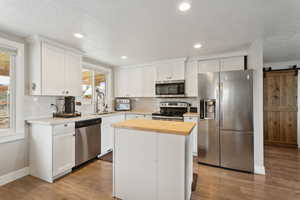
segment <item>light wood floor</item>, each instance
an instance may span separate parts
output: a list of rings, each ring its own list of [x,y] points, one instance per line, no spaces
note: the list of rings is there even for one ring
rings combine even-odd
[[[196,191],[193,193],[192,200],[226,200],[253,200],[267,199],[274,200],[300,200],[300,151],[296,149],[292,149],[276,147],[266,147],[265,152],[265,164],[267,172],[266,176],[256,175],[227,170],[206,166],[195,164],[195,170],[199,175],[197,187]],[[83,168],[78,170],[71,174],[57,181],[53,184],[49,184],[33,177],[28,176],[6,185],[0,188],[0,199],[3,200],[79,200],[111,200],[112,186],[112,164],[102,161],[95,161]]]

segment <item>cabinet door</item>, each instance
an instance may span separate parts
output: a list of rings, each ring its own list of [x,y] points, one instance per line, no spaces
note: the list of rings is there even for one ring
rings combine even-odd
[[[145,115],[141,114],[126,114],[126,120],[133,119],[134,119],[143,118],[141,119],[145,118]]]
[[[192,122],[196,123],[196,125],[193,130],[191,134],[192,136],[192,144],[193,142],[192,147],[193,155],[196,156],[198,155],[198,139],[197,141],[198,137],[198,117],[184,117],[184,121],[187,122]]]
[[[155,90],[156,72],[156,68],[153,66],[142,67],[142,76],[143,94],[142,96],[145,97],[155,97]]]
[[[175,62],[170,64],[170,69],[169,69],[172,73],[171,77],[173,77],[170,79],[175,80],[184,80],[185,78],[185,63],[183,62]]]
[[[119,69],[116,74],[116,92],[116,96],[119,97],[128,97],[129,95],[128,91],[129,81],[128,71],[125,69]]]
[[[198,95],[198,66],[196,61],[194,62],[187,63],[185,76],[185,80],[186,94],[188,97],[197,97]]]
[[[46,43],[42,43],[42,95],[56,95],[54,96],[64,95],[65,87],[65,68],[64,70],[65,62],[65,51],[61,49]]]
[[[229,58],[221,59],[221,71],[231,71],[240,70],[244,70],[244,56],[240,56],[238,57],[233,57]]]
[[[157,81],[173,80],[172,79],[172,72],[170,66],[170,64],[168,63],[163,63],[161,64],[157,64],[156,67]]]
[[[104,154],[113,149],[113,145],[114,141],[113,136],[114,138],[114,129],[112,126],[113,122],[114,123],[120,122],[125,120],[125,115],[123,114],[121,115],[111,116],[102,118],[101,133],[101,154]]]
[[[69,132],[71,133],[66,133],[54,135],[53,152],[53,176],[59,175],[60,174],[70,169],[75,166],[75,133]]]
[[[154,133],[143,131],[127,129],[115,129],[115,145],[116,149],[114,149],[114,187],[115,196],[121,199],[128,200],[153,200],[157,199],[157,157],[158,153],[157,144],[157,133]],[[172,164],[169,168],[173,169]],[[175,177],[179,176],[176,173]],[[173,184],[178,185],[178,182]],[[173,190],[169,192],[173,192]]]
[[[81,66],[81,55],[75,54],[71,52],[66,52],[65,57],[65,83],[66,95],[75,96],[80,96],[82,95],[81,88],[82,73]]]
[[[218,60],[206,60],[204,61],[199,61],[198,66],[198,73],[213,72],[219,72],[220,70],[220,61]]]
[[[128,75],[128,89],[129,97],[142,97],[143,89],[143,84],[142,69],[141,67],[138,67],[134,68],[128,68],[127,70],[129,74]]]
[[[156,133],[158,136],[158,142],[157,147],[158,155],[158,164],[157,168],[158,170],[157,175],[158,179],[157,183],[158,193],[155,199],[162,200],[181,200],[185,199],[185,193],[186,175],[185,171],[186,163],[186,158],[185,151],[186,145],[185,136],[181,136],[170,134],[162,134]]]

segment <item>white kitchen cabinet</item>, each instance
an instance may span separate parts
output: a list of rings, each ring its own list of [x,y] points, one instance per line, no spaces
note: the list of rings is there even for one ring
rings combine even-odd
[[[131,67],[121,68],[115,71],[115,96],[118,97],[154,97],[155,95],[155,82],[156,70],[154,67],[150,66],[145,66],[147,67]]]
[[[163,63],[157,63],[156,66],[156,70],[157,76],[156,74],[157,81],[165,81],[180,80],[184,80],[185,78],[185,60],[181,60],[179,61],[175,61]]]
[[[193,139],[192,143],[193,143],[192,147],[193,155],[196,156],[198,155],[198,134],[199,118],[197,117],[184,117],[184,121],[187,122],[192,122],[196,123],[196,125],[193,130],[191,134],[192,136],[192,141]]]
[[[150,119],[153,117],[151,115],[141,114],[126,113],[126,120],[133,119],[140,119],[138,118],[145,119]]]
[[[30,175],[37,177],[51,183],[56,179],[72,171],[72,169],[75,165],[75,123],[66,123],[59,125],[37,124],[31,124],[30,141],[30,157],[29,161],[30,169]]]
[[[189,200],[191,197],[191,189],[192,183],[193,165],[190,136],[177,135],[172,133],[167,134],[148,131],[144,131],[128,129],[116,128],[114,133],[115,135],[115,145],[114,156],[115,160],[113,177],[113,192],[114,192],[113,196],[122,199],[164,200]]]
[[[82,77],[81,62],[82,56],[71,52],[66,52],[65,55],[65,81],[66,95],[75,96],[81,96],[82,94],[82,83],[81,81]]]
[[[150,65],[142,68],[142,85],[143,97],[155,97],[155,90],[156,72],[156,68]]]
[[[70,169],[75,166],[75,136],[74,138],[75,132],[66,132],[64,133],[55,133],[54,137],[53,146],[53,176],[56,176]]]
[[[220,70],[220,60],[216,59],[217,60],[203,60],[198,62],[198,73],[215,72],[219,72]]]
[[[42,94],[45,95],[63,95],[65,90],[65,75],[64,71],[65,61],[65,52],[63,49],[50,45],[46,43],[43,43],[42,46]]]
[[[121,199],[128,200],[134,199],[153,200],[157,199],[156,197],[157,191],[156,187],[157,179],[157,175],[156,162],[158,153],[157,150],[157,133],[152,133],[140,131],[137,135],[135,131],[121,129],[119,134],[115,134],[115,148],[116,148],[114,153],[117,157],[115,160],[115,168],[114,181],[118,184],[114,184],[115,188],[116,195],[113,195]]]
[[[112,126],[113,122],[114,123],[120,122],[125,120],[125,115],[123,114],[118,114],[109,116],[104,116],[102,117],[101,130],[101,155],[103,155],[112,150],[113,148],[113,138],[114,130]]]
[[[129,73],[127,69],[119,69],[115,71],[115,96],[118,97],[128,97],[129,93],[128,88],[129,88],[129,84],[128,81]]]
[[[197,61],[195,61],[187,63],[186,67],[185,78],[185,84],[186,96],[191,97],[197,97],[198,95],[198,65]]]
[[[221,67],[220,68],[221,71],[231,71],[240,70],[244,70],[244,64],[245,66],[244,60],[244,56],[241,56],[237,57],[233,57],[221,59],[220,62]]]
[[[61,96],[81,96],[81,59],[82,55],[81,52],[75,49],[69,48],[58,43],[50,41],[46,39],[40,37],[36,37],[29,40],[30,46],[29,44],[30,60],[29,58],[30,65],[30,89],[31,95]]]

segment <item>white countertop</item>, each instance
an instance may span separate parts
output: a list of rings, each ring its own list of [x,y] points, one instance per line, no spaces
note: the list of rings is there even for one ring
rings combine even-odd
[[[99,118],[108,117],[113,115],[124,114],[135,114],[150,115],[153,113],[149,111],[128,111],[120,112],[115,111],[111,112],[103,114],[83,114],[83,115],[79,117],[67,118],[52,118],[54,117],[42,118],[26,120],[27,123],[30,124],[35,124],[50,125],[54,125],[68,123],[82,121],[91,119],[95,119]]]

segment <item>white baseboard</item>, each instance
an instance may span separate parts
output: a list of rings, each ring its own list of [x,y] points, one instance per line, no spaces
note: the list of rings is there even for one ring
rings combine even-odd
[[[256,174],[265,175],[265,167],[264,166],[260,166],[256,165],[255,167],[254,165],[254,173]]]
[[[16,171],[14,171],[2,176],[0,176],[0,186],[4,185],[11,182],[23,177],[27,175],[29,175],[29,167],[25,167],[25,168],[20,169]]]

